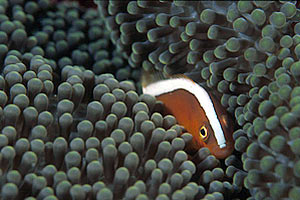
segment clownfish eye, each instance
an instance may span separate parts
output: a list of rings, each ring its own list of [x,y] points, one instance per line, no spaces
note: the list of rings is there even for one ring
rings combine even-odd
[[[202,126],[199,131],[199,134],[203,141],[204,139],[204,141],[207,140],[208,136],[208,131],[206,127],[204,126]]]

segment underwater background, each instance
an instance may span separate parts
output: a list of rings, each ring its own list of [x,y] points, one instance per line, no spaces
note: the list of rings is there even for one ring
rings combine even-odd
[[[194,199],[217,200],[243,200],[300,199],[300,10],[298,1],[119,1],[113,0],[77,1],[25,0],[0,0],[0,62],[1,66],[0,87],[0,199],[7,200],[54,200],[58,199],[71,200],[97,199],[160,200],[190,200]],[[155,70],[167,76],[182,73],[186,73],[218,95],[221,103],[228,111],[235,123],[233,135],[235,142],[235,152],[224,160],[217,160],[206,148],[202,148],[194,155],[187,155],[186,150],[193,137],[178,125],[174,116],[163,114],[163,104],[150,95],[141,94],[140,78],[142,70],[149,72]]]

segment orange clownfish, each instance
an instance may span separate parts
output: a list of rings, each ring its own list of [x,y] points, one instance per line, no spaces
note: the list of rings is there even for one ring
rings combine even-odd
[[[158,81],[148,84],[143,83],[143,93],[152,95],[164,103],[166,112],[175,116],[179,124],[184,126],[187,131],[193,135],[192,145],[188,147],[189,150],[196,151],[202,147],[207,147],[216,158],[223,159],[230,155],[234,148],[234,144],[232,136],[233,130],[233,123],[226,111],[216,99],[202,87],[186,76],[177,76],[172,78]]]

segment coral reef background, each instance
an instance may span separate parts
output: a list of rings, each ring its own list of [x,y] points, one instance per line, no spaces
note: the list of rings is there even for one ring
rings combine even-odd
[[[211,200],[234,199],[297,199],[300,195],[300,99],[300,11],[296,1],[124,1],[95,1],[99,9],[83,7],[77,2],[41,0],[0,0],[0,61],[1,65],[0,88],[0,199],[52,200],[59,199],[136,199],[140,200],[149,199],[165,200],[170,199],[207,199]],[[140,94],[139,78],[142,70],[157,70],[166,75],[185,73],[220,96],[220,101],[236,122],[234,135],[235,143],[235,152],[225,160],[218,160],[204,147],[194,155],[189,155],[184,151],[193,137],[176,123],[175,117],[161,113],[163,104],[151,96]]]

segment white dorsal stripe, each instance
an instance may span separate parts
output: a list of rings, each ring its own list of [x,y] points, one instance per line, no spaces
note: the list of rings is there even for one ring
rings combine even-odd
[[[189,92],[194,95],[197,99],[201,107],[203,108],[212,128],[215,134],[216,139],[218,144],[220,148],[222,148],[226,147],[226,140],[219,120],[218,119],[213,103],[209,95],[204,88],[197,84],[191,80],[186,78],[173,78],[171,79],[161,80],[150,84],[145,87],[143,87],[143,92],[144,94],[148,94],[153,96],[157,96],[177,90],[182,89],[183,89]]]

